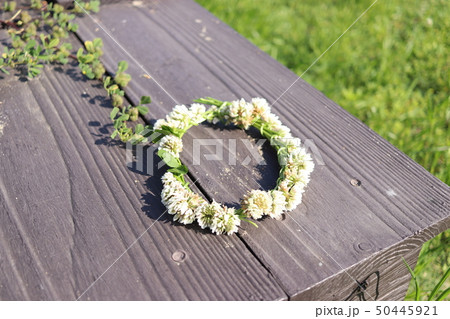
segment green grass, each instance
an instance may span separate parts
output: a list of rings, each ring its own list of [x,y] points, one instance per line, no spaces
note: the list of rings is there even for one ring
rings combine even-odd
[[[450,171],[448,167],[450,156],[450,136],[449,132],[450,112],[450,36],[450,7],[447,0],[416,1],[412,0],[379,0],[302,78],[320,90],[447,184],[450,184]],[[304,0],[300,1],[278,0],[268,1],[233,0],[198,0],[198,2],[266,52],[299,75],[303,73],[315,59],[333,43],[373,1]],[[450,264],[450,230],[424,245],[415,271],[422,290],[422,298],[431,291]],[[443,288],[449,287],[447,282]]]

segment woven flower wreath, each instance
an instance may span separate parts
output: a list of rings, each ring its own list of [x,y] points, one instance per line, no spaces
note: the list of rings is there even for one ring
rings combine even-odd
[[[253,98],[249,103],[243,99],[230,102],[225,102],[210,98],[197,99],[189,108],[184,105],[178,105],[163,119],[158,120],[153,127],[153,131],[159,133],[158,138],[152,142],[159,142],[158,154],[170,168],[163,176],[162,202],[166,207],[169,214],[174,215],[174,220],[184,224],[190,224],[196,221],[203,229],[208,228],[214,233],[218,235],[225,233],[230,235],[238,231],[241,220],[257,225],[250,220],[257,220],[267,215],[273,218],[277,218],[287,211],[291,211],[301,203],[303,193],[310,179],[310,174],[315,167],[311,157],[300,144],[300,140],[292,136],[288,127],[282,124],[278,117],[272,113],[266,100],[261,98]],[[227,124],[233,124],[243,129],[247,129],[252,126],[260,130],[261,135],[269,140],[278,153],[278,160],[281,167],[280,173],[275,189],[269,191],[253,190],[247,193],[242,200],[240,209],[231,208],[214,201],[210,203],[191,190],[184,178],[189,169],[180,162],[179,155],[183,148],[182,136],[189,128],[205,121],[215,123],[221,121]],[[202,104],[210,105],[209,110]]]

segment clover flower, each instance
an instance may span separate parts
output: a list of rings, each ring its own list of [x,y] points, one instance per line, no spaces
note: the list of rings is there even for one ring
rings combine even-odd
[[[270,113],[270,107],[266,99],[260,98],[254,98],[250,101],[253,106],[253,112],[255,116],[259,117],[264,121],[267,119]]]
[[[206,203],[198,207],[195,212],[196,214],[197,221],[202,229],[209,228],[211,228],[213,224],[213,221],[217,213],[220,209],[221,209],[220,204],[214,201],[210,204]]]
[[[288,138],[292,138],[291,132],[289,127],[288,127],[284,125],[280,125],[282,126],[277,127],[274,131],[282,137]]]
[[[193,125],[196,125],[204,121],[205,120],[203,116],[206,110],[205,106],[203,104],[193,103],[189,109],[189,114],[190,120]]]
[[[171,112],[167,115],[165,120],[159,120],[155,123],[154,128],[155,129],[161,129],[164,125],[172,128],[181,129],[187,129],[189,122],[189,116],[190,114],[188,108],[184,105],[176,105]]]
[[[247,102],[243,99],[240,100],[232,101],[228,109],[228,113],[231,121],[234,124],[242,127],[247,130],[252,123],[254,119],[253,111],[254,109],[253,104]]]
[[[304,192],[305,184],[301,183],[296,183],[291,187],[289,191],[288,196],[286,203],[286,210],[290,211],[296,208],[302,201],[302,196]]]
[[[279,136],[274,136],[271,140],[271,144],[277,146],[280,150],[280,148],[284,148],[287,155],[291,152],[292,152],[300,148],[301,140],[298,138],[294,138],[291,136],[287,136],[283,137]],[[284,162],[281,163],[284,165]]]
[[[158,150],[165,150],[169,152],[173,155],[177,157],[178,157],[179,153],[182,151],[183,147],[182,139],[176,136],[172,135],[166,135],[160,140]]]
[[[195,210],[200,206],[207,202],[198,195],[187,189],[177,180],[172,173],[168,172],[163,175],[162,180],[164,185],[161,196],[162,198],[162,203],[166,206],[168,214],[174,215],[173,220],[185,224],[191,224],[195,219]]]
[[[157,120],[153,126],[154,131],[163,129],[163,126],[167,126],[171,128],[178,129],[183,129],[186,127],[186,123],[183,121],[176,120],[171,118],[167,116],[166,119],[159,119],[158,122]]]
[[[264,122],[268,124],[269,128],[274,131],[276,131],[283,125],[278,116],[272,113],[270,113],[265,116]]]
[[[188,202],[186,197],[187,193],[183,192],[182,196],[172,197],[167,203],[168,213],[174,216],[173,220],[185,224],[189,224],[193,222],[195,218],[195,215],[193,210],[189,208]]]
[[[167,117],[173,120],[179,121],[182,122],[189,118],[190,113],[188,109],[185,105],[176,105],[173,109],[168,115]]]
[[[170,172],[166,172],[161,178],[162,184],[163,182],[163,187],[168,187],[168,188],[173,185],[176,185],[178,182],[174,175]]]
[[[172,173],[168,172],[162,176],[163,188],[161,195],[161,201],[166,207],[170,204],[181,201],[184,197],[185,189],[181,183],[176,179]]]
[[[304,184],[308,184],[310,178],[309,175],[313,171],[314,167],[314,163],[312,159],[310,154],[306,153],[305,148],[297,148],[287,156],[285,160],[285,164],[284,177],[292,180],[295,182],[300,182]]]
[[[289,191],[290,189],[294,184],[295,183],[288,179],[283,179],[278,185],[276,189],[277,190],[282,192],[285,197],[286,201],[289,195]]]
[[[292,135],[289,127],[283,125],[278,116],[270,112],[265,114],[261,118],[263,122],[263,123],[267,124],[268,128],[276,134],[277,135],[273,137],[275,138],[280,137],[292,138]]]
[[[294,182],[291,180],[284,180],[278,185],[277,189],[282,193],[285,198],[286,204],[286,211],[290,211],[296,208],[302,201],[302,196],[305,190],[306,184],[302,182]]]
[[[244,197],[241,203],[242,208],[245,215],[254,219],[260,219],[263,215],[271,213],[272,208],[272,199],[271,195],[267,192],[259,190],[253,190]]]
[[[211,227],[212,231],[218,235],[225,233],[228,235],[230,235],[238,231],[238,227],[240,224],[240,220],[239,216],[235,213],[235,209],[224,206],[219,205],[219,209],[217,210],[212,223]]]
[[[306,152],[306,150],[305,149],[301,147],[297,147],[297,148],[293,150],[290,152],[288,162],[291,163],[299,163],[306,164],[306,162],[312,162],[312,159],[310,154]]]
[[[194,193],[190,191],[186,191],[185,194],[185,201],[187,205],[187,209],[183,210],[179,210],[175,215],[173,220],[185,224],[191,224],[196,218],[195,210],[206,201],[199,196],[199,195]]]
[[[281,216],[284,212],[286,209],[286,198],[282,192],[278,190],[272,190],[270,193],[272,197],[272,210],[267,214],[272,218],[277,218]]]
[[[167,126],[167,121],[164,119],[161,119],[157,120],[153,126],[153,128],[156,132],[156,130],[161,130],[162,128],[162,126]]]
[[[166,116],[166,119],[161,119],[155,122],[154,126],[154,130],[161,130],[163,126],[167,126],[171,128],[185,130],[192,125],[197,125],[205,120],[203,116],[206,110],[203,104],[194,103],[188,108],[184,105],[176,105],[172,111]]]

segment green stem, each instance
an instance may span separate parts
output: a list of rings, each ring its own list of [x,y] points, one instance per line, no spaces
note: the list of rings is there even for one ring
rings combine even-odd
[[[436,294],[440,288],[448,278],[450,275],[450,268],[448,268],[446,272],[442,277],[440,280],[436,285],[432,291],[428,299],[430,302]]]
[[[415,284],[415,301],[419,301],[420,299],[420,287],[417,279],[414,272],[404,258],[402,256],[402,259],[408,270],[411,276],[412,277]]]
[[[224,103],[228,103],[229,102],[224,102],[213,98],[211,97],[207,97],[205,98],[201,98],[194,100],[194,102],[199,103],[210,105],[214,105],[219,107],[223,105]]]

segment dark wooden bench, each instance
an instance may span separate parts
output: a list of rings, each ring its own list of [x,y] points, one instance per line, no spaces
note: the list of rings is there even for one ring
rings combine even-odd
[[[0,299],[69,299],[94,300],[104,299],[201,300],[330,300],[363,299],[394,300],[404,298],[410,277],[401,257],[414,267],[422,244],[450,226],[450,190],[447,186],[317,90],[300,79],[272,108],[299,138],[313,141],[325,165],[317,165],[301,206],[281,220],[263,219],[257,228],[246,224],[236,236],[214,236],[195,226],[185,227],[172,222],[160,200],[162,168],[150,174],[128,166],[125,146],[110,140],[110,105],[102,88],[80,76],[75,67],[47,66],[40,78],[21,82],[16,75],[5,76],[0,82]],[[169,0],[165,1],[104,1],[100,13],[95,15],[100,25],[88,17],[79,19],[80,28],[72,41],[78,46],[85,40],[101,37],[105,44],[104,62],[111,73],[120,59],[129,61],[132,80],[127,93],[131,102],[136,103],[141,95],[152,95],[153,101],[145,122],[163,117],[175,104],[169,94],[179,103],[188,104],[195,98],[209,96],[227,100],[260,96],[273,102],[297,79],[296,75],[271,58],[194,2]],[[193,138],[249,139],[243,131],[203,127],[191,129],[185,137],[182,161],[188,165],[200,193],[221,202],[236,204],[247,190],[273,187],[278,173],[275,156],[267,144],[263,149],[267,165],[231,165],[227,162],[203,161],[201,167],[192,163]],[[252,153],[238,141],[238,164]],[[168,93],[147,76],[147,71]],[[156,155],[147,152],[150,161]]]

